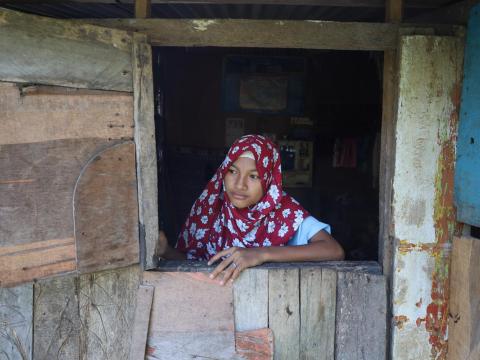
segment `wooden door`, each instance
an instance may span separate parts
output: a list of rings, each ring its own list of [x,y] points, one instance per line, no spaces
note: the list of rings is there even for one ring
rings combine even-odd
[[[123,31],[28,15],[1,9],[0,17],[0,135],[0,286],[8,286],[65,273],[86,273],[139,263],[139,255],[148,268],[153,265],[153,249],[158,231],[157,218],[156,165],[150,47],[142,37]]]

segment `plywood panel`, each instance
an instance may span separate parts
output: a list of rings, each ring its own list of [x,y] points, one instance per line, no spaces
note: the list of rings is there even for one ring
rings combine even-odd
[[[78,309],[78,282],[76,277],[72,276],[68,276],[52,279],[42,280],[34,285],[34,310],[33,331],[34,335],[33,352],[35,359],[78,359],[80,352],[80,328],[81,324]]]
[[[0,80],[75,87],[127,91],[132,91],[131,52],[131,36],[123,31],[101,28],[89,25],[76,24],[66,21],[43,17],[2,9],[0,13],[0,48],[9,50],[0,52]]]
[[[335,321],[336,305],[336,285],[337,279],[336,272],[332,270],[318,268],[300,269],[300,314],[301,318],[300,325],[300,359],[333,360],[334,358]]]
[[[449,335],[448,360],[472,360],[480,358],[480,267],[477,262],[480,258],[480,240],[470,237],[463,237],[459,238],[454,238],[452,256],[450,285],[449,326]]]
[[[99,272],[80,276],[78,294],[80,322],[82,326],[80,333],[80,359],[128,359],[130,350],[131,335],[133,330],[136,295],[140,280],[140,268],[136,265],[124,268]]]
[[[299,269],[277,269],[273,270],[269,270],[269,328],[272,329],[274,336],[274,359],[295,359],[299,358],[300,314],[299,273]]]
[[[234,296],[235,326],[235,331],[241,331],[254,330],[268,327],[268,270],[264,269],[245,269],[241,274],[239,278],[235,281],[233,286]]]
[[[386,356],[386,323],[386,285],[384,276],[356,273],[345,273],[339,272],[338,277],[337,290],[336,323],[335,358],[345,360],[384,360]]]
[[[194,357],[205,358],[235,359],[235,353],[233,302],[232,285],[220,286],[218,281],[209,279],[207,273],[153,272],[144,272],[144,283],[155,287],[148,338],[147,353],[149,359],[190,359]]]
[[[30,283],[11,288],[0,288],[0,358],[11,360],[28,360],[32,359],[32,335],[33,313],[33,285]]]
[[[138,231],[137,192],[135,170],[135,146],[132,141],[113,146],[96,155],[84,168],[78,180],[75,190],[74,200],[75,234],[77,249],[77,267],[80,272],[90,272],[130,265],[138,262]]]
[[[96,138],[110,139],[133,138],[133,96],[127,93],[103,91],[84,90],[51,86],[22,86],[14,83],[0,82],[0,144],[24,144],[69,139]]]

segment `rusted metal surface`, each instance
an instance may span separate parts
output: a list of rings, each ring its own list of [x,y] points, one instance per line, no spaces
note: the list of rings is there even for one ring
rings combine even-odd
[[[453,199],[453,185],[460,85],[463,53],[463,40],[455,37],[408,36],[401,38],[399,98],[399,104],[396,137],[397,139],[394,184],[393,212],[395,247],[394,252],[392,354],[392,359],[446,359],[449,266],[452,236],[459,231]]]

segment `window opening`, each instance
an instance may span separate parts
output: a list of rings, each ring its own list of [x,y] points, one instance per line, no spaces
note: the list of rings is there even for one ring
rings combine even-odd
[[[154,48],[154,77],[155,85],[157,142],[159,158],[159,218],[171,244],[175,245],[179,231],[194,202],[223,159],[232,140],[244,134],[255,133],[275,138],[281,150],[284,175],[284,188],[318,219],[332,225],[332,234],[345,250],[347,260],[378,260],[380,134],[382,103],[382,52],[291,49],[213,48]]]

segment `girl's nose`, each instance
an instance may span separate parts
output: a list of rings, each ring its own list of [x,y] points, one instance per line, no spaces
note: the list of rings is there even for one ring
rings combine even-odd
[[[236,188],[242,190],[246,190],[247,188],[247,177],[245,176],[238,176],[235,183]]]

